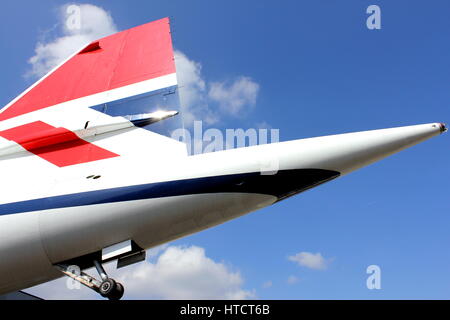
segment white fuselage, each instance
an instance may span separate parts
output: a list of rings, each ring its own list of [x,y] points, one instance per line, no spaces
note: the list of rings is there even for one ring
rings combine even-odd
[[[88,254],[132,238],[141,248],[148,248],[216,225],[276,202],[279,198],[269,192],[261,192],[259,187],[254,190],[240,189],[241,181],[231,188],[203,190],[199,178],[256,173],[262,176],[275,175],[282,171],[305,169],[331,170],[343,175],[438,134],[442,131],[436,124],[422,125],[314,138],[217,152],[203,155],[167,158],[150,164],[146,169],[144,165],[124,167],[120,165],[121,158],[107,159],[109,165],[74,168],[55,178],[47,176],[45,171],[35,172],[33,180],[27,174],[32,169],[24,167],[20,172],[10,172],[12,160],[0,161],[0,174],[9,178],[1,182],[0,225],[0,294],[22,289],[45,282],[60,276],[53,264]],[[190,184],[180,186],[184,191],[180,193],[176,184],[170,184],[157,191],[152,197],[135,196],[129,186],[148,185],[149,192],[153,190],[152,184],[167,181],[184,181],[194,179],[199,185],[190,191]],[[115,190],[114,196],[105,195],[102,190]],[[102,175],[97,179],[86,179],[91,174]]]
[[[142,247],[148,248],[204,229],[273,203],[277,198],[268,195],[216,193],[218,194],[189,195],[113,203],[30,212],[0,217],[2,244],[0,248],[0,257],[8,257],[0,262],[0,294],[26,288],[53,279],[62,275],[52,264],[96,251],[108,246],[131,238]]]

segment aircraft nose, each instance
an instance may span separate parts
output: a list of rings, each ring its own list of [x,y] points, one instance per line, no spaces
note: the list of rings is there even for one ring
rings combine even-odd
[[[343,175],[382,159],[386,157],[444,132],[447,130],[446,124],[436,122],[426,124],[400,127],[351,133],[306,139],[286,143],[286,153],[295,152],[290,150],[301,150],[301,153],[297,153],[286,161],[293,161],[288,165],[280,164],[281,169],[285,166],[300,168],[317,168],[335,171]],[[293,144],[297,144],[294,148]]]

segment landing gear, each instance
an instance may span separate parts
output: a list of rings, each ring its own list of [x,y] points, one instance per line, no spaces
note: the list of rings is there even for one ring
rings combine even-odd
[[[124,291],[124,287],[119,283],[118,283],[113,279],[109,278],[101,282],[99,289],[99,292],[102,296],[111,300],[120,300],[120,299],[123,295]]]
[[[102,279],[102,281],[98,288],[98,292],[104,297],[110,300],[120,300],[124,293],[124,287],[119,283],[118,283],[113,279],[108,277],[102,265],[96,260],[93,261],[97,271]]]
[[[76,266],[71,266],[59,264],[55,266],[61,271],[61,272],[84,285],[97,292],[102,296],[111,300],[120,300],[124,293],[124,289],[123,285],[117,282],[113,279],[108,277],[102,265],[95,259],[93,262],[96,269],[101,278],[101,281],[83,272]]]

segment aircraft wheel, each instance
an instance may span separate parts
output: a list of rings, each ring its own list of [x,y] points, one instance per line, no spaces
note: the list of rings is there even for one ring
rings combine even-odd
[[[124,293],[124,288],[122,284],[120,283],[116,283],[116,287],[115,289],[109,298],[111,300],[120,300],[122,297]]]
[[[110,295],[116,290],[117,284],[114,279],[108,278],[101,283],[99,289],[99,293],[104,297],[109,298]]]

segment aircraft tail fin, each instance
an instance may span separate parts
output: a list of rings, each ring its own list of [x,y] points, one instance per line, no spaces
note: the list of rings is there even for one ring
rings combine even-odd
[[[31,118],[45,122],[49,109],[53,110],[53,115],[59,114],[64,109],[65,117],[78,118],[83,117],[82,112],[75,112],[83,108],[88,108],[112,116],[133,116],[161,111],[179,111],[179,101],[177,89],[177,82],[169,22],[169,18],[165,18],[120,32],[92,42],[44,77],[0,111],[0,121],[21,118]],[[180,116],[165,120],[164,125],[158,124],[152,125],[151,130],[167,135],[170,127],[181,127]]]
[[[104,37],[88,44],[38,81],[0,111],[0,156],[10,156],[24,149],[48,161],[56,157],[58,161],[49,161],[59,166],[64,166],[117,157],[124,154],[141,158],[144,151],[138,149],[142,145],[161,150],[153,158],[164,158],[187,154],[184,143],[168,138],[175,129],[182,128],[176,71],[168,17],[155,21]],[[73,154],[83,154],[79,158]]]

